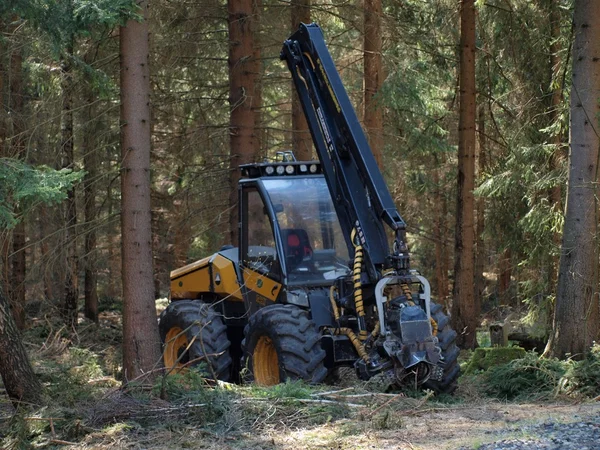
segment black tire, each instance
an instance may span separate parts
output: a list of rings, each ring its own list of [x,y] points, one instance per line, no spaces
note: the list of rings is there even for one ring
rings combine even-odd
[[[231,374],[232,360],[229,350],[231,344],[227,336],[227,329],[221,316],[210,305],[198,300],[179,300],[173,302],[161,313],[159,321],[159,329],[161,340],[163,344],[163,360],[167,369],[175,367],[177,369],[204,364],[205,374],[208,378],[215,378],[222,381],[229,381]],[[185,351],[189,344],[189,350]]]
[[[242,349],[244,356],[243,366],[249,370],[252,378],[258,385],[272,385],[291,380],[302,380],[314,384],[323,382],[327,375],[327,370],[324,365],[325,353],[321,346],[321,336],[315,324],[309,317],[308,312],[292,305],[285,305],[277,304],[264,307],[251,316],[244,332],[245,336],[242,342]]]
[[[450,327],[449,318],[443,311],[442,305],[431,302],[431,315],[438,325],[437,337],[439,341],[438,345],[440,346],[443,360],[444,372],[443,379],[440,381],[429,380],[423,384],[424,387],[432,390],[438,394],[443,393],[450,394],[456,390],[457,386],[457,380],[460,374],[460,368],[458,362],[459,349],[456,344],[456,339],[457,333]]]

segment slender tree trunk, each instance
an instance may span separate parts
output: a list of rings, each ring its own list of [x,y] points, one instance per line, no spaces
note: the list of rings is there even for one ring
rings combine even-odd
[[[460,79],[459,139],[458,154],[458,178],[455,251],[455,280],[453,292],[452,321],[455,329],[460,331],[457,341],[462,348],[473,348],[477,345],[476,336],[479,314],[475,300],[474,284],[475,280],[474,265],[474,181],[476,132],[475,127],[476,105],[475,62],[475,13],[474,0],[461,0]]]
[[[477,210],[476,227],[476,248],[475,271],[475,299],[478,312],[481,308],[485,286],[485,281],[484,274],[486,259],[486,254],[484,238],[485,222],[485,199],[479,196],[476,201]],[[485,132],[485,109],[483,104],[479,106],[478,121],[478,135],[479,149],[478,170],[480,183],[486,170],[486,160],[487,142]]]
[[[370,146],[378,166],[383,170],[383,148],[384,144],[383,133],[383,112],[381,106],[376,97],[383,83],[382,44],[382,33],[381,26],[382,0],[364,0],[364,75],[363,79],[364,89],[364,122]]]
[[[559,10],[558,0],[550,0],[550,21],[551,41],[550,45],[551,85],[551,89],[552,93],[550,111],[550,124],[556,123],[559,119],[560,113],[560,108],[563,98],[562,87],[559,82],[560,74],[560,60],[559,53],[561,49],[559,44],[561,16]],[[563,157],[563,134],[557,131],[552,138],[552,142],[555,148],[550,163],[550,170],[556,170],[562,165]],[[556,211],[562,212],[563,208],[562,203],[562,192],[561,185],[558,184],[551,189],[550,196],[551,203]],[[554,286],[557,280],[559,260],[558,256],[553,256],[551,261],[550,276],[550,285]],[[553,242],[558,249],[561,243],[561,236],[558,231],[553,234]]]
[[[447,303],[449,294],[448,287],[448,276],[446,259],[447,259],[446,236],[445,232],[446,226],[445,221],[447,217],[441,212],[435,215],[434,222],[435,249],[436,271],[436,289],[439,302],[448,307]],[[445,203],[445,199],[440,180],[440,164],[437,157],[435,159],[435,167],[432,174],[435,187],[434,196],[434,203],[439,212],[445,209],[442,205]]]
[[[41,205],[39,211],[39,225],[38,229],[40,246],[40,254],[43,265],[43,280],[44,298],[48,300],[55,300],[54,287],[53,272],[50,267],[49,261],[50,257],[50,249],[49,234],[51,233],[50,220],[50,214],[47,212],[49,207],[45,205]]]
[[[97,242],[96,221],[97,217],[96,198],[96,187],[98,180],[98,162],[96,145],[97,141],[96,136],[99,131],[98,122],[93,105],[94,97],[89,91],[86,105],[84,109],[84,117],[83,160],[85,172],[84,183],[84,211],[86,227],[85,242],[84,301],[84,316],[98,324],[97,266],[97,252],[96,248]]]
[[[40,405],[42,402],[42,387],[34,373],[18,331],[11,314],[8,303],[0,291],[0,373],[4,386],[9,397],[16,406],[23,405]]]
[[[253,0],[253,22],[252,27],[254,39],[253,61],[254,65],[253,73],[254,79],[254,92],[252,104],[252,108],[254,117],[254,132],[253,147],[252,151],[255,159],[259,156],[266,156],[265,141],[263,132],[262,115],[262,100],[263,86],[262,82],[264,70],[262,59],[262,41],[260,32],[262,16],[263,4],[263,0]]]
[[[74,329],[77,325],[78,301],[79,293],[78,274],[79,264],[77,252],[77,241],[76,234],[77,220],[76,197],[75,187],[71,187],[67,193],[67,199],[65,203],[65,230],[63,247],[66,253],[66,275],[64,283],[64,299],[63,314],[68,325]],[[73,35],[67,47],[61,62],[62,114],[61,121],[61,143],[63,159],[62,167],[71,169],[75,169],[73,125],[73,92],[74,86],[71,60],[74,48]]]
[[[599,291],[598,276],[598,161],[600,142],[600,101],[600,2],[593,0],[576,0],[574,7],[574,23],[575,41],[573,47],[573,62],[571,100],[569,174],[566,209],[553,328],[545,354],[561,358],[567,354],[580,355],[588,351],[592,343],[600,338],[600,314],[598,298]]]
[[[21,208],[17,204],[15,211],[19,221],[13,229],[12,234],[12,270],[9,288],[9,300],[11,308],[17,327],[22,330],[25,326],[25,292],[26,258],[25,248],[26,240],[25,223]],[[19,159],[24,158],[25,140],[24,136],[25,130],[22,66],[22,55],[20,42],[16,42],[11,52],[10,65],[9,96],[9,108],[12,125],[11,148],[11,157]],[[13,20],[12,33],[16,38],[17,26],[20,22],[16,16]]]
[[[121,97],[121,143],[122,159],[121,182],[122,273],[123,293],[123,364],[125,381],[147,374],[154,379],[153,369],[160,365],[160,343],[155,309],[152,258],[150,164],[151,141],[150,78],[148,62],[149,46],[148,15],[148,1],[141,1],[139,5],[144,18],[142,22],[131,20],[120,31]]]
[[[114,218],[115,200],[113,194],[113,187],[111,183],[109,183],[106,192],[106,197],[108,221],[107,228],[107,249],[108,271],[108,277],[105,295],[112,300],[118,296],[118,279],[120,271],[120,259],[117,253],[118,240],[116,226],[116,215]],[[108,157],[109,161],[111,157],[109,153]]]
[[[254,52],[253,0],[228,0],[229,42],[229,79],[230,127],[230,220],[230,242],[234,245],[238,245],[238,183],[240,176],[239,165],[253,161],[255,145],[254,141],[255,116],[252,109],[255,100],[253,96],[255,84],[255,64],[252,60]]]
[[[309,129],[296,91],[292,81],[291,85],[292,97],[292,149],[297,159],[301,161],[305,161],[313,159],[313,144]],[[309,24],[311,21],[311,14],[310,10],[311,4],[310,0],[293,0],[291,8],[291,30],[294,31],[298,29],[301,23]]]

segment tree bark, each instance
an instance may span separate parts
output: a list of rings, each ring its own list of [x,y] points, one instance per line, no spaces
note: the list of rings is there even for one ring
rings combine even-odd
[[[98,120],[95,114],[93,93],[88,92],[87,104],[84,109],[84,119],[83,158],[84,168],[86,173],[83,181],[84,185],[84,211],[86,227],[85,241],[84,299],[84,316],[98,324],[97,263],[97,240],[96,221],[97,217],[96,196],[98,177],[98,163],[96,143],[96,136],[99,131]]]
[[[485,197],[478,197],[476,201],[476,209],[477,213],[476,222],[476,247],[475,270],[475,299],[477,310],[481,311],[485,286],[484,269],[485,271],[486,255],[484,238],[485,222]],[[478,123],[478,140],[479,146],[478,173],[480,184],[486,171],[486,153],[487,142],[485,132],[485,109],[483,104],[479,106]]]
[[[434,200],[435,204],[441,213],[435,215],[434,224],[435,248],[436,272],[436,289],[439,302],[448,307],[449,286],[448,281],[447,251],[446,240],[446,200],[441,184],[440,177],[440,164],[436,155],[435,160],[436,167],[433,170],[433,182],[435,186],[434,195]]]
[[[19,221],[12,230],[12,269],[9,287],[9,302],[17,327],[22,330],[25,326],[25,295],[26,255],[25,250],[26,240],[25,223],[20,205],[16,205],[15,212]],[[25,131],[23,84],[22,64],[23,60],[20,42],[15,42],[10,58],[9,99],[9,107],[12,126],[11,141],[11,158],[21,159],[24,157],[25,143],[24,135]],[[15,16],[11,29],[11,33],[16,39],[17,27],[21,21]]]
[[[600,338],[598,323],[600,318],[598,295],[598,209],[597,196],[600,116],[600,3],[594,0],[576,0],[574,6],[574,32],[572,82],[570,112],[570,139],[569,172],[566,212],[559,270],[557,293],[552,332],[545,354],[556,357],[563,357],[567,354],[580,355],[588,351],[592,343]]]
[[[295,88],[292,81],[291,85],[292,97],[292,149],[298,161],[307,161],[313,159],[313,143],[305,116]],[[301,23],[309,24],[311,20],[310,8],[311,4],[310,0],[293,0],[291,8],[291,30],[294,31],[298,29]]]
[[[229,57],[228,61],[229,71],[230,137],[230,195],[229,199],[230,211],[230,241],[232,245],[238,245],[238,182],[240,178],[239,165],[252,162],[254,158],[254,151],[255,147],[254,138],[255,116],[252,109],[255,100],[253,96],[255,84],[255,65],[252,60],[254,51],[253,20],[253,0],[228,0],[229,47]]]
[[[9,397],[15,406],[26,405],[33,405],[37,406],[42,404],[42,387],[34,373],[24,346],[19,335],[18,330],[10,312],[8,304],[0,290],[0,373],[4,386]]]
[[[64,282],[64,294],[63,315],[68,326],[74,329],[77,325],[79,286],[78,279],[79,263],[77,251],[77,240],[76,236],[77,218],[76,191],[73,186],[67,193],[67,199],[65,203],[65,216],[64,221],[65,227],[63,248],[66,255],[66,276]],[[61,144],[63,159],[62,168],[75,169],[74,154],[73,117],[73,77],[71,60],[74,48],[74,38],[72,35],[61,61],[62,112],[61,119]]]
[[[460,75],[459,143],[458,150],[458,177],[455,248],[455,280],[453,292],[452,317],[453,327],[460,332],[456,341],[463,348],[473,348],[477,345],[476,337],[479,315],[474,295],[474,191],[475,148],[476,134],[475,126],[476,106],[475,64],[475,13],[474,0],[461,0]]]
[[[368,137],[368,141],[379,168],[383,170],[383,112],[380,103],[376,98],[383,82],[382,45],[382,33],[381,26],[382,4],[381,0],[364,0],[364,75],[363,79],[364,87],[364,111],[363,118]]]
[[[122,154],[121,183],[122,276],[123,292],[123,365],[125,382],[146,373],[151,380],[157,374],[151,371],[161,364],[160,345],[154,297],[151,219],[150,160],[151,144],[150,76],[148,62],[149,47],[148,16],[148,2],[143,0],[139,4],[143,18],[142,22],[130,20],[120,29],[121,103],[121,150]]]

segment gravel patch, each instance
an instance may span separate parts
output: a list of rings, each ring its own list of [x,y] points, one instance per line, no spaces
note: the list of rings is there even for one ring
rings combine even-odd
[[[573,417],[574,421],[566,423],[547,420],[541,424],[531,425],[522,425],[511,430],[510,434],[523,436],[508,438],[477,446],[477,450],[600,450],[600,414],[592,417]],[[461,447],[461,450],[466,450],[474,447]],[[505,434],[508,430],[499,433]]]

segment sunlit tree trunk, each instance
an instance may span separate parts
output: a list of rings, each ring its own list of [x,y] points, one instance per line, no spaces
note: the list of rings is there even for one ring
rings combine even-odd
[[[229,57],[228,62],[229,70],[230,136],[230,220],[230,242],[234,245],[238,245],[238,183],[240,176],[239,165],[252,162],[254,158],[255,141],[255,115],[252,109],[254,100],[255,74],[256,65],[253,61],[254,48],[253,21],[253,0],[228,0],[229,48]]]
[[[477,345],[476,336],[479,314],[475,300],[474,277],[474,194],[475,145],[476,137],[475,123],[476,111],[475,55],[475,13],[474,0],[462,0],[460,12],[461,22],[460,55],[460,97],[458,163],[458,177],[454,273],[455,277],[451,318],[455,329],[459,331],[457,341],[462,348],[473,348]]]
[[[258,161],[259,156],[266,156],[265,141],[264,129],[262,121],[263,117],[262,103],[263,89],[263,75],[264,71],[262,59],[262,50],[263,40],[260,33],[263,5],[263,0],[253,0],[252,30],[254,43],[253,58],[254,70],[253,68],[254,84],[254,92],[252,102],[252,107],[254,118],[253,158]]]
[[[572,87],[571,91],[569,175],[566,209],[553,328],[545,353],[550,356],[563,357],[567,354],[580,355],[588,351],[592,343],[600,338],[600,329],[598,269],[598,161],[600,141],[600,2],[593,0],[576,0],[574,6],[574,26],[575,38],[573,49]]]
[[[383,159],[382,155],[384,142],[383,137],[383,113],[380,102],[376,99],[383,82],[382,45],[382,33],[381,26],[382,4],[381,0],[364,0],[364,75],[363,79],[364,89],[364,123],[372,152],[379,167],[383,169]]]
[[[156,374],[153,370],[161,363],[159,338],[154,295],[152,256],[150,167],[151,136],[150,85],[148,61],[149,48],[148,11],[148,2],[143,0],[139,4],[144,21],[129,20],[120,30],[121,99],[121,150],[122,154],[121,183],[122,276],[123,294],[123,365],[125,382],[146,374],[151,380]]]
[[[311,160],[313,157],[313,144],[312,140],[299,98],[292,82],[291,84],[292,98],[292,149],[295,155],[298,160]],[[311,23],[310,5],[310,0],[293,0],[291,8],[291,32],[296,31],[301,23],[307,24]]]

